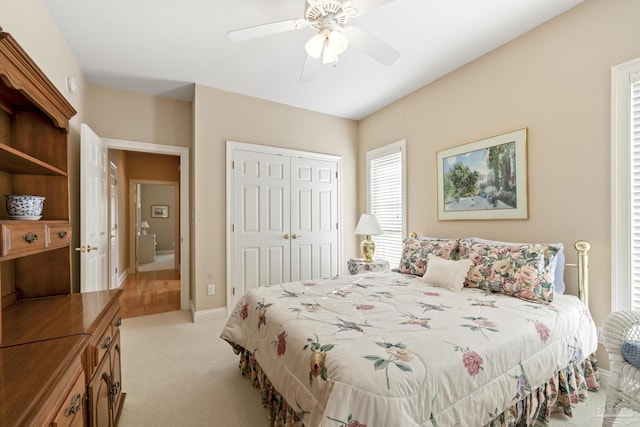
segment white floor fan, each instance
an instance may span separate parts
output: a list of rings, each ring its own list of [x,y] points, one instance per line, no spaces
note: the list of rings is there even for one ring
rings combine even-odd
[[[305,5],[304,18],[292,19],[263,24],[230,31],[229,35],[232,40],[239,42],[253,39],[277,33],[302,29],[307,27],[311,27],[318,32],[304,45],[307,53],[300,79],[306,82],[314,80],[321,64],[335,64],[338,60],[338,56],[344,52],[349,45],[356,47],[381,63],[388,66],[395,62],[400,54],[397,50],[360,29],[356,27],[346,25],[350,19],[364,14],[394,0],[306,0]]]

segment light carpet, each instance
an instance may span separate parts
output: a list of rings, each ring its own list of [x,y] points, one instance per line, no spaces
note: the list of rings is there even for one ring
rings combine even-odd
[[[120,427],[168,426],[201,427],[210,426],[268,426],[267,411],[261,407],[260,392],[252,387],[248,379],[241,376],[238,366],[238,358],[227,343],[218,337],[227,319],[210,320],[192,323],[190,311],[175,311],[160,314],[124,319],[121,328],[122,354],[122,388],[127,395],[120,423]],[[601,392],[589,394],[588,399],[577,406],[572,419],[555,412],[550,427],[601,427],[605,393]],[[640,426],[640,415],[624,409],[618,417],[616,426]]]
[[[162,270],[175,269],[174,258],[175,256],[173,252],[171,253],[161,254],[157,254],[154,262],[150,263],[143,264],[139,264],[137,271],[140,272],[157,271]]]

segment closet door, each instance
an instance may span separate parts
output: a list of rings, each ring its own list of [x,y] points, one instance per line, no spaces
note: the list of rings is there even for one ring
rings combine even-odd
[[[290,157],[248,151],[234,150],[233,161],[233,201],[232,266],[233,276],[232,291],[234,302],[245,292],[256,287],[290,281]]]
[[[337,162],[299,158],[291,158],[291,280],[294,281],[333,277],[338,274],[338,235],[337,231],[338,215],[338,207]]]
[[[245,149],[249,144],[234,143],[243,147],[229,149],[228,154],[232,169],[229,175],[228,195],[230,226],[228,238],[230,264],[228,268],[227,301],[229,309],[235,306],[244,293],[260,286],[303,280],[311,280],[336,276],[339,272],[339,180],[337,175],[339,160],[300,152],[257,146]]]

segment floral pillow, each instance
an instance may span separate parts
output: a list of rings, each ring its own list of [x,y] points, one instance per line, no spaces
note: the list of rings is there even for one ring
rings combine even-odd
[[[483,289],[493,292],[502,293],[519,298],[535,302],[550,302],[553,298],[553,276],[550,268],[550,264],[557,250],[547,245],[533,244],[506,245],[501,246],[463,241],[460,246],[460,259],[471,259],[473,264],[467,275],[465,282],[466,287]]]
[[[433,254],[444,259],[458,259],[459,248],[459,244],[458,240],[442,239],[431,239],[411,238],[404,239],[403,246],[403,250],[398,271],[402,273],[423,276],[427,268],[428,262],[428,255]]]

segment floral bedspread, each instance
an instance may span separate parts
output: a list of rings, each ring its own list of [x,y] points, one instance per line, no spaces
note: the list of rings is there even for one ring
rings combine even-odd
[[[596,328],[587,308],[573,295],[555,295],[551,304],[533,303],[509,296],[468,288],[457,291],[431,286],[416,277],[390,272],[351,276],[319,281],[289,283],[259,288],[247,293],[236,306],[221,334],[222,339],[250,351],[273,385],[307,426],[423,426],[484,425],[529,393],[548,381],[553,374],[573,363],[579,364],[598,347]]]

